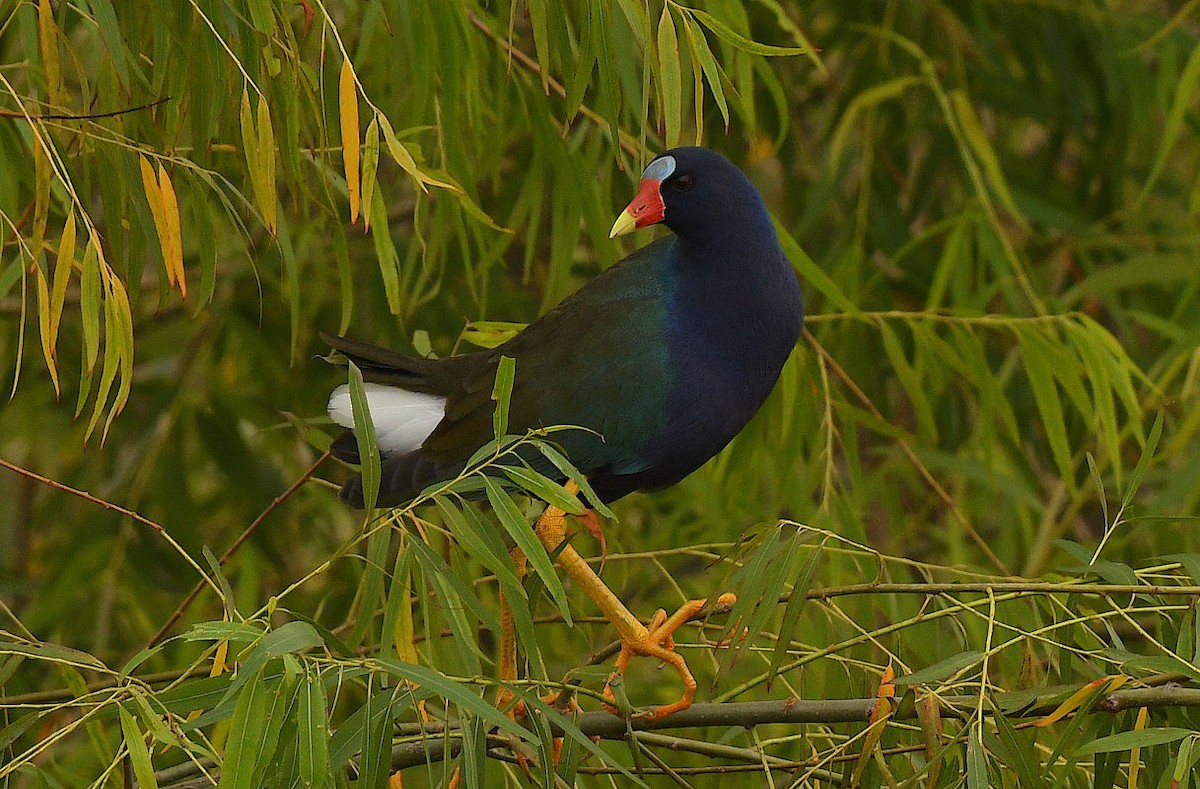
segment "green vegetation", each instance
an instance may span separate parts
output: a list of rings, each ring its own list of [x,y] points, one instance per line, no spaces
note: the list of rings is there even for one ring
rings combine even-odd
[[[0,414],[0,774],[16,787],[151,786],[386,786],[394,761],[407,787],[446,786],[457,767],[466,786],[571,785],[719,786],[718,766],[760,786],[1063,787],[1195,785],[1200,671],[1200,397],[1200,45],[1196,2],[699,2],[347,3],[203,0],[146,4],[18,0],[0,3],[0,385],[13,395]],[[307,476],[333,435],[323,404],[346,372],[321,361],[320,330],[443,355],[496,340],[614,262],[649,235],[614,243],[606,233],[651,152],[697,140],[734,158],[762,188],[805,289],[809,326],[767,408],[723,455],[671,490],[622,499],[607,527],[605,578],[639,617],[715,591],[734,590],[742,602],[682,638],[704,702],[724,702],[714,725],[590,741],[614,634],[541,554],[521,587],[506,563],[504,540],[536,516],[537,501],[490,490],[496,508],[461,503],[468,477],[403,510],[365,521],[332,495],[346,472],[328,460]],[[514,723],[493,707],[499,589],[515,603],[525,679],[513,689],[538,713]],[[637,660],[620,690],[635,707],[674,699],[677,679]],[[835,700],[874,698],[890,664],[898,706],[890,719]],[[536,701],[566,681],[587,714],[576,720]],[[766,707],[815,722],[763,724]],[[550,757],[553,725],[567,734],[557,769]],[[201,592],[148,650],[196,583]],[[584,533],[574,541],[587,556],[600,550]],[[209,676],[215,658],[237,669]],[[1064,700],[1071,715],[1045,719]]]

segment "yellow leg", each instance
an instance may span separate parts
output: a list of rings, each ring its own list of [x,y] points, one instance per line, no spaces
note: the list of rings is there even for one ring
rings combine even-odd
[[[499,677],[501,683],[515,680],[517,675],[516,637],[513,613],[502,586],[499,593],[501,629]],[[527,564],[525,554],[518,548],[513,548],[509,553],[518,581],[524,578]],[[513,694],[507,687],[501,685],[497,692],[497,706],[503,707],[511,701]]]
[[[537,536],[550,553],[558,552],[558,563],[595,604],[616,629],[623,647],[616,661],[616,674],[623,673],[634,655],[654,657],[672,666],[679,674],[685,688],[679,700],[646,713],[647,717],[660,719],[691,706],[697,684],[683,657],[674,651],[673,632],[696,615],[707,603],[703,600],[688,601],[670,618],[661,610],[656,613],[649,627],[643,625],[613,593],[570,544],[564,544],[564,511],[549,505],[536,524]],[[737,598],[727,593],[718,598],[716,605],[725,608],[732,606]],[[573,482],[568,482],[566,488],[573,493],[578,490]]]

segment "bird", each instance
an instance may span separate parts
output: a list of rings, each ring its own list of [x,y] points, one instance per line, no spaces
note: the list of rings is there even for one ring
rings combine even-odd
[[[766,401],[802,332],[804,316],[800,286],[795,269],[784,252],[760,192],[737,166],[718,152],[702,147],[677,147],[655,156],[644,168],[634,197],[612,225],[611,238],[662,223],[670,232],[603,271],[507,341],[491,349],[439,359],[423,358],[341,337],[324,337],[332,347],[359,367],[381,457],[381,478],[376,506],[395,507],[407,503],[429,485],[456,478],[476,450],[494,438],[492,391],[501,356],[516,362],[507,424],[512,435],[564,424],[584,429],[556,432],[552,438],[606,504],[639,490],[656,490],[679,482],[717,454],[740,432]],[[616,626],[622,642],[618,673],[637,655],[655,656],[677,668],[685,686],[680,700],[646,713],[659,719],[689,706],[696,686],[682,658],[673,651],[671,633],[705,603],[691,600],[671,618],[659,611],[647,627],[634,617],[563,538],[563,510],[548,505],[535,527],[543,544]],[[327,409],[334,423],[349,429],[333,443],[333,455],[354,464],[358,455],[349,390],[345,384],[332,392]],[[340,498],[358,508],[364,507],[362,477],[357,474],[341,487]],[[576,491],[560,470],[546,463],[537,470]]]

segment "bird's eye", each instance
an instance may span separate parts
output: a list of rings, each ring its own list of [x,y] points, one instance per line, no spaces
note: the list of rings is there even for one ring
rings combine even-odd
[[[690,190],[694,185],[694,178],[689,174],[683,174],[676,179],[672,185],[674,190],[678,192],[685,192]]]

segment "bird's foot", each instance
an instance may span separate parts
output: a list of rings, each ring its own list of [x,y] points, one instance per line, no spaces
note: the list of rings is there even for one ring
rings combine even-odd
[[[575,516],[577,520],[592,537],[599,543],[600,551],[600,563],[597,572],[598,574],[603,572],[607,556],[607,547],[605,535],[600,519],[594,510],[587,509],[581,515]]]
[[[657,610],[649,624],[630,638],[623,637],[621,651],[617,658],[615,669],[604,689],[604,695],[610,699],[616,701],[612,688],[616,680],[624,675],[630,660],[636,656],[654,657],[674,668],[679,674],[684,686],[682,696],[673,703],[651,709],[637,716],[656,720],[660,720],[690,707],[697,688],[697,683],[683,657],[676,652],[673,635],[682,625],[698,616],[708,605],[708,599],[689,600],[668,618],[664,609]],[[724,593],[712,604],[712,611],[727,612],[736,602],[736,596],[731,593]],[[606,705],[611,712],[619,714],[615,707]]]

